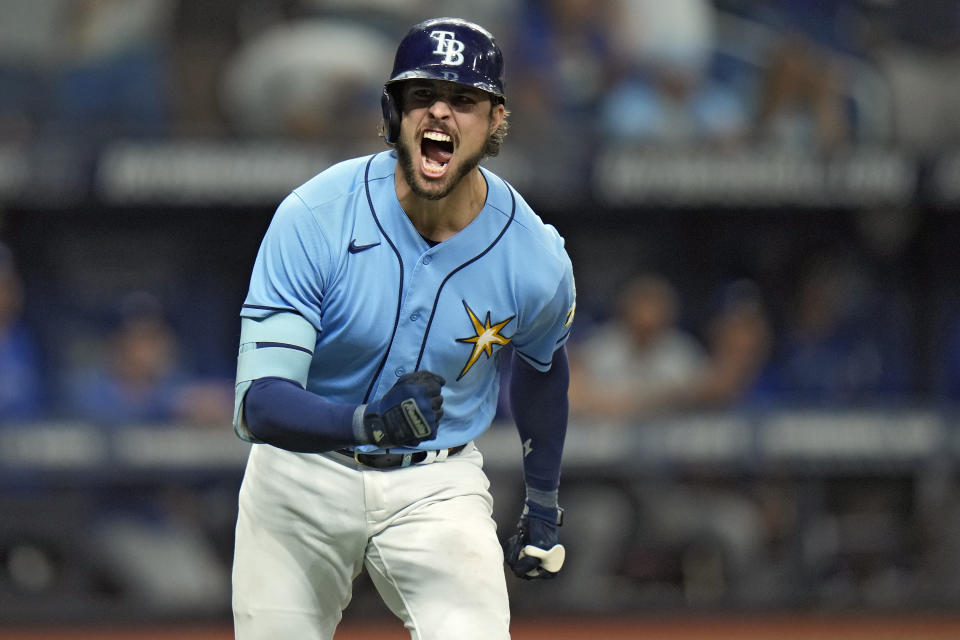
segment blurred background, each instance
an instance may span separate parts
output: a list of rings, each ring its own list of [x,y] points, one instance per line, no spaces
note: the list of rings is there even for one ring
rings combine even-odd
[[[511,133],[500,157],[489,160],[566,239],[578,282],[578,314],[571,340],[571,422],[561,496],[569,558],[563,578],[534,588],[510,580],[516,617],[662,615],[714,612],[952,612],[960,606],[960,509],[958,404],[960,395],[960,5],[954,0],[486,0],[207,0],[5,0],[0,21],[0,627],[44,624],[197,622],[229,625],[229,577],[236,498],[247,448],[230,429],[239,312],[256,250],[278,202],[294,187],[338,160],[385,149],[377,134],[380,94],[396,45],[412,23],[441,14],[467,17],[491,29],[504,51]],[[522,495],[518,442],[506,406],[482,441],[502,534],[512,529]],[[346,620],[388,617],[363,575]]]

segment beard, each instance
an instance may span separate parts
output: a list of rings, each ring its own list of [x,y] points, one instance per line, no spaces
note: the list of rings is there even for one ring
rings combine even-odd
[[[440,200],[449,195],[465,176],[478,166],[484,156],[482,149],[475,154],[464,159],[459,169],[454,172],[444,176],[437,185],[437,190],[428,190],[422,187],[417,180],[419,176],[413,155],[407,145],[401,139],[396,146],[398,160],[407,183],[415,195],[427,200]],[[419,152],[416,158],[419,159]]]

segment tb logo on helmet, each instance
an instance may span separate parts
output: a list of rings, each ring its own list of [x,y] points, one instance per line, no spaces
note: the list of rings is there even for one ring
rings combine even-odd
[[[437,46],[433,54],[445,56],[441,64],[452,66],[460,66],[464,61],[464,56],[461,54],[465,47],[464,43],[455,39],[455,33],[450,31],[435,30],[430,33],[430,37],[437,40]]]

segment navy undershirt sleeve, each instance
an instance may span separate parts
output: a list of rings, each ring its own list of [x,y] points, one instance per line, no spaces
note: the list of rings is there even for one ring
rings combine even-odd
[[[515,354],[512,362],[509,394],[511,409],[521,440],[524,444],[524,478],[527,487],[544,492],[555,492],[559,485],[561,460],[568,420],[568,389],[570,376],[568,359],[565,347],[561,347],[554,354],[549,372],[540,372]]]
[[[332,402],[304,389],[297,383],[283,378],[265,377],[254,381],[247,392],[244,401],[246,423],[251,432],[261,441],[287,450],[301,452],[323,452],[356,445],[352,427],[353,414],[357,406]]]

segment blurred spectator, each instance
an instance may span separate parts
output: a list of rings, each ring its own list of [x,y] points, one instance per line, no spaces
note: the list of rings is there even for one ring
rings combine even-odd
[[[362,128],[376,129],[381,118],[379,100],[385,78],[382,70],[392,68],[394,42],[378,31],[357,22],[336,19],[304,18],[279,23],[254,36],[242,45],[227,63],[221,89],[224,109],[236,132],[243,135],[336,141],[343,134]]]
[[[901,0],[888,0],[878,5],[872,17],[872,54],[891,85],[896,142],[910,150],[933,153],[947,145],[960,142],[960,121],[956,116],[960,108],[960,36],[960,5],[954,0],[928,0],[918,3]]]
[[[787,33],[772,47],[761,86],[757,106],[756,123],[758,139],[790,148],[835,149],[849,142],[851,135],[849,124],[846,118],[840,87],[840,74],[836,64],[829,54],[798,33]]]
[[[753,398],[756,384],[768,362],[774,338],[772,324],[765,303],[757,286],[749,280],[738,280],[721,288],[717,308],[709,320],[706,329],[709,363],[702,376],[685,391],[681,390],[681,396],[686,395],[688,407],[706,409],[726,409],[742,405],[749,405]]]
[[[107,490],[100,493],[91,528],[93,561],[103,569],[106,582],[122,597],[159,611],[221,612],[227,605],[229,589],[228,570],[197,516],[200,494],[168,487],[161,477],[136,492],[129,493]],[[180,424],[223,429],[232,419],[232,386],[229,381],[205,383],[190,377],[180,366],[179,340],[156,297],[139,291],[126,296],[121,303],[118,322],[109,334],[105,361],[79,373],[72,386],[71,416],[110,428],[142,426],[165,428]]]
[[[752,401],[756,385],[768,363],[773,339],[771,320],[757,285],[747,280],[739,280],[720,288],[716,307],[705,328],[706,345],[678,326],[678,297],[672,284],[657,275],[644,275],[630,282],[620,292],[617,317],[604,325],[592,336],[571,346],[571,408],[586,415],[619,419],[637,419],[686,411],[725,409]]]
[[[630,419],[678,408],[673,404],[679,398],[678,391],[686,388],[699,378],[707,365],[707,354],[696,338],[679,327],[679,299],[673,284],[658,274],[643,274],[630,280],[622,289],[616,301],[615,317],[588,338],[570,346],[571,378],[570,392],[571,412],[594,418]]]
[[[912,349],[911,332],[907,324],[907,313],[895,296],[885,296],[875,285],[862,265],[848,258],[823,255],[814,257],[801,273],[783,329],[777,338],[771,363],[759,385],[760,394],[773,402],[823,406],[846,406],[875,402],[894,402],[905,398],[910,389],[909,355]]]
[[[595,133],[597,108],[608,86],[613,69],[611,54],[609,0],[525,0],[521,6],[513,40],[507,47],[514,51],[508,57],[516,66],[506,69],[508,102],[517,118],[526,118],[523,124],[516,127],[517,134],[531,142],[547,139],[553,148],[562,143],[581,144],[581,136]],[[563,136],[552,135],[559,131]]]
[[[886,87],[870,62],[865,47],[865,17],[863,3],[858,0],[829,0],[815,4],[796,0],[776,0],[763,3],[745,3],[748,17],[771,30],[771,36],[762,54],[762,71],[756,100],[755,133],[759,140],[790,148],[830,151],[840,149],[860,138],[883,138],[890,123],[885,122],[889,98]]]
[[[120,426],[130,423],[146,423],[161,424],[177,422],[221,427],[232,419],[233,391],[229,382],[203,381],[196,379],[183,370],[178,337],[164,315],[158,300],[148,294],[136,293],[127,297],[121,306],[119,320],[109,336],[106,361],[94,363],[91,369],[78,372],[70,386],[70,409],[75,417],[110,426]]]
[[[54,135],[79,134],[89,137],[105,134],[142,135],[162,133],[168,118],[166,53],[171,17],[176,0],[12,0],[4,4],[4,16],[0,23],[0,133],[15,137],[30,136],[52,126]]]
[[[741,405],[746,406],[754,399],[757,384],[768,364],[774,338],[771,318],[757,285],[750,280],[738,280],[719,288],[715,308],[705,326],[705,345],[679,325],[678,294],[671,282],[656,274],[644,274],[631,280],[621,289],[615,317],[586,338],[571,344],[571,411],[584,419],[606,418],[629,421],[693,411],[722,410]]]
[[[36,343],[31,331],[22,320],[23,300],[23,285],[14,263],[12,252],[4,245],[0,243],[0,423],[38,417],[43,409],[42,396],[42,379]]]
[[[728,145],[740,142],[747,133],[748,118],[746,107],[734,88],[717,81],[709,74],[715,47],[714,9],[707,0],[678,0],[666,3],[655,0],[618,0],[614,2],[612,26],[618,68],[622,76],[603,99],[600,114],[603,134],[611,141],[636,140],[651,143],[682,145],[709,143]]]
[[[170,30],[176,0],[75,0],[65,4],[66,20],[62,37],[66,45],[65,58],[58,76],[53,97],[58,123],[68,128],[83,127],[87,135],[108,132],[115,135],[154,135],[166,132],[169,116],[167,71]]]

